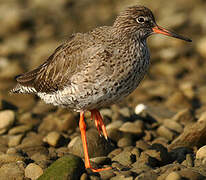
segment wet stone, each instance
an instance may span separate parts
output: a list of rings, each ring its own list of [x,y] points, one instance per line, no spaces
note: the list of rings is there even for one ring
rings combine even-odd
[[[61,158],[60,158],[50,165],[39,178],[39,180],[46,180],[55,179],[70,180],[74,180],[79,179],[81,175],[84,171],[84,165],[83,161],[79,157],[72,155],[68,155]]]

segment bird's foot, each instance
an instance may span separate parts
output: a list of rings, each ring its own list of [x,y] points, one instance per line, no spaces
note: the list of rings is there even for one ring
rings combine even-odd
[[[87,167],[93,171],[91,172],[99,172],[112,169],[112,167],[108,167],[96,169],[91,167]]]
[[[95,124],[99,133],[100,137],[103,133],[103,135],[107,141],[108,137],[107,133],[106,128],[103,122],[103,119],[99,111],[95,109],[93,110],[91,110],[91,117],[92,121],[94,117],[95,123]]]

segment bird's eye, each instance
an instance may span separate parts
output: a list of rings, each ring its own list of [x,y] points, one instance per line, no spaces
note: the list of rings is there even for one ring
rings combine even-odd
[[[145,18],[142,16],[139,17],[135,20],[139,23],[144,23],[145,22]]]

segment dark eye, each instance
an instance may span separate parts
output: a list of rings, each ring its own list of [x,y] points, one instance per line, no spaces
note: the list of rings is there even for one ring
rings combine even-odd
[[[135,20],[139,23],[144,23],[145,21],[145,17],[141,16],[139,17]]]

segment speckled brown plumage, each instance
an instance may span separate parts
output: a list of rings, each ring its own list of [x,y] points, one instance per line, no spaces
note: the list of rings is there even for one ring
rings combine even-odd
[[[131,93],[138,85],[147,71],[149,66],[149,52],[146,43],[146,38],[155,32],[189,41],[191,40],[168,31],[162,28],[156,24],[153,14],[148,8],[141,6],[134,6],[128,8],[119,15],[112,26],[99,27],[87,33],[79,33],[75,34],[67,41],[58,47],[52,55],[39,67],[16,78],[18,85],[13,90],[13,92],[20,93],[35,93],[47,103],[63,106],[81,112],[80,127],[81,128],[83,144],[87,144],[84,136],[85,130],[85,125],[83,119],[83,112],[89,110],[94,114],[96,125],[100,133],[103,132],[104,136],[107,137],[105,128],[97,109],[115,103]],[[86,151],[85,157],[86,167],[91,167],[88,161],[88,155]],[[87,151],[86,145],[83,150]]]

